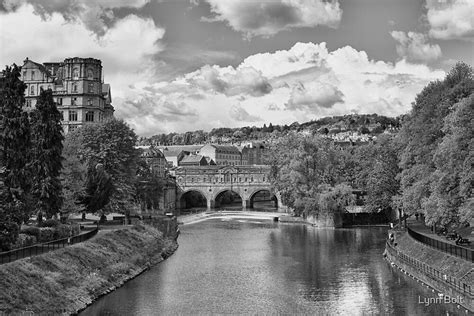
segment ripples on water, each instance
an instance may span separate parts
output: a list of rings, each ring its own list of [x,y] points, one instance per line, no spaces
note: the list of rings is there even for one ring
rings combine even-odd
[[[84,311],[81,315],[155,315],[236,314],[276,314],[293,315],[297,314],[326,315],[440,315],[455,314],[459,311],[452,305],[425,306],[418,301],[426,297],[436,297],[432,292],[390,266],[382,257],[386,235],[386,228],[320,229],[304,225],[274,223],[268,220],[242,219],[215,219],[182,227],[179,239],[180,247],[172,257],[127,284],[118,290],[104,297]]]

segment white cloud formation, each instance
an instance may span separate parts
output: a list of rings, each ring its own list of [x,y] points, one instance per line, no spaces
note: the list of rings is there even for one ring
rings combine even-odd
[[[434,38],[447,40],[448,39],[460,39],[474,41],[474,0],[427,0],[426,4],[427,12],[426,16],[430,27],[429,35]]]
[[[230,66],[226,67],[212,66],[207,65],[196,71],[185,75],[185,81],[193,86],[196,86],[206,91],[212,91],[216,93],[222,93],[228,96],[247,94],[255,97],[270,93],[272,88],[268,81],[268,79],[262,76],[260,72],[251,67],[244,67],[236,69]]]
[[[12,11],[0,13],[0,64],[20,63],[26,57],[38,62],[61,61],[68,57],[94,57],[102,60],[106,82],[111,84],[116,116],[124,119],[141,135],[151,135],[163,132],[195,130],[201,129],[209,130],[215,127],[233,127],[258,123],[288,124],[295,121],[307,121],[321,116],[346,114],[351,112],[396,115],[408,112],[415,97],[428,82],[445,76],[443,71],[434,71],[425,65],[409,63],[405,58],[394,64],[381,61],[370,60],[364,51],[358,51],[348,46],[329,52],[325,43],[298,43],[287,50],[251,55],[236,67],[208,65],[170,81],[164,81],[154,76],[159,65],[155,58],[163,49],[160,43],[164,33],[151,19],[130,15],[118,20],[100,37],[93,35],[81,20],[67,21],[62,14],[53,13],[45,20],[35,12],[31,4],[24,4]]]
[[[339,102],[343,102],[343,93],[335,86],[327,83],[315,81],[317,82],[309,82],[305,84],[300,82],[293,86],[288,103],[286,105],[287,110],[304,109],[318,114],[320,108],[330,108]]]
[[[239,105],[233,105],[230,111],[230,117],[235,120],[240,122],[244,122],[248,123],[249,122],[254,122],[261,121],[263,120],[259,117],[254,115],[249,114],[246,110]]]
[[[97,0],[93,1],[85,0],[43,0],[39,1],[35,0],[3,0],[2,5],[8,11],[13,11],[28,3],[33,6],[35,13],[41,16],[43,20],[48,20],[56,13],[61,15],[66,22],[81,22],[86,28],[99,36],[103,36],[111,25],[116,21],[113,10],[119,8],[141,8],[151,0]]]
[[[405,58],[409,61],[420,62],[431,62],[436,60],[442,56],[440,45],[435,44],[429,44],[427,36],[423,34],[414,32],[410,32],[406,33],[401,31],[393,31],[389,34],[397,41],[396,49],[397,53],[400,57]]]
[[[226,0],[205,0],[211,5],[211,10],[216,16],[212,18],[203,19],[207,21],[225,21],[235,30],[242,33],[248,38],[255,36],[262,36],[266,37],[274,35],[281,31],[293,28],[310,27],[314,27],[318,25],[324,25],[332,28],[336,28],[341,20],[342,12],[338,0],[324,1],[326,0],[280,0],[254,1]]]

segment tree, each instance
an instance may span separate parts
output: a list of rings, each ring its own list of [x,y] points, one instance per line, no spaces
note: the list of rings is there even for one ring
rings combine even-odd
[[[472,94],[474,87],[474,81],[471,67],[463,63],[458,63],[450,72],[443,81],[432,82],[425,87],[421,93],[417,95],[415,102],[409,115],[405,116],[399,136],[399,142],[406,145],[400,155],[400,167],[402,171],[400,175],[401,195],[397,199],[406,214],[412,214],[423,210],[429,223],[434,224],[437,218],[430,215],[434,210],[435,200],[429,198],[437,182],[447,178],[439,178],[436,174],[436,166],[434,156],[437,147],[441,143],[446,132],[443,128],[445,119],[453,110],[455,104]]]
[[[100,209],[103,212],[118,212],[123,213],[128,217],[134,201],[137,164],[139,157],[139,152],[135,147],[137,137],[133,130],[122,120],[112,119],[99,124],[90,124],[83,126],[80,130],[82,134],[82,142],[81,155],[88,168],[88,182],[100,181],[97,186],[108,184],[107,176],[110,176],[110,180],[113,188],[110,192],[110,202],[106,204],[105,208]],[[95,169],[98,164],[103,164],[103,175],[100,171]],[[86,208],[90,210],[98,209],[86,203]],[[97,201],[106,201],[106,197],[102,197]]]
[[[3,73],[3,77],[0,82],[0,168],[2,172],[0,187],[0,222],[2,226],[0,230],[0,240],[2,249],[6,251],[17,238],[20,224],[28,215],[28,198],[31,185],[30,168],[30,149],[31,145],[29,120],[27,114],[21,110],[25,102],[24,93],[26,85],[20,80],[20,67],[14,65],[11,67],[7,66]]]
[[[31,114],[31,123],[33,150],[33,160],[32,164],[33,178],[33,182],[32,193],[36,201],[36,209],[50,218],[61,210],[62,202],[62,187],[60,179],[60,174],[62,167],[62,152],[63,146],[62,142],[64,138],[61,123],[60,113],[57,108],[53,99],[52,91],[49,89],[41,92],[36,105],[36,109]]]
[[[61,178],[63,193],[63,204],[61,212],[61,217],[64,218],[70,213],[78,213],[84,210],[84,208],[80,203],[81,200],[86,194],[85,190],[88,170],[82,155],[82,134],[80,129],[77,129],[68,133],[65,137],[63,144],[63,167],[61,171]]]
[[[392,209],[393,203],[393,197],[399,194],[399,189],[400,185],[397,176],[399,172],[397,150],[397,146],[392,137],[383,135],[378,138],[377,142],[374,146],[373,159],[371,159],[371,165],[366,165],[366,170],[368,177],[366,187],[367,195],[365,209],[370,212],[376,212],[380,210],[386,211]]]

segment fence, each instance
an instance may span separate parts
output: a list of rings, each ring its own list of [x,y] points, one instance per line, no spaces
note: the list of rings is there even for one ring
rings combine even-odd
[[[92,237],[98,233],[98,227],[90,231],[71,237],[59,239],[45,243],[35,245],[28,247],[21,248],[5,252],[0,252],[0,264],[8,263],[16,260],[48,252],[56,249],[63,248],[69,245],[82,242]]]
[[[466,248],[461,246],[455,245],[435,239],[429,237],[412,230],[407,226],[407,230],[410,236],[416,240],[431,247],[444,252],[461,258],[469,261],[474,263],[474,250]]]
[[[438,270],[418,260],[410,257],[401,252],[396,249],[387,241],[386,246],[387,251],[393,256],[397,257],[406,264],[421,272],[421,273],[438,282],[441,282],[447,284],[451,287],[462,293],[471,297],[474,297],[474,287],[461,281]]]

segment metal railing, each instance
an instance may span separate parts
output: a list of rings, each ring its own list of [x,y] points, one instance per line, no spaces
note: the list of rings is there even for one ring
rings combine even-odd
[[[431,238],[425,235],[419,233],[407,227],[408,234],[413,238],[418,241],[433,248],[444,252],[461,258],[474,263],[474,250],[464,247],[458,245],[454,245],[450,243]]]
[[[474,298],[474,286],[468,284],[453,277],[416,259],[410,257],[399,251],[392,246],[388,240],[386,246],[387,251],[393,256],[397,257],[406,264],[417,270],[423,274],[436,281],[444,283],[455,289],[459,292]]]
[[[10,251],[4,252],[0,252],[0,264],[8,263],[16,260],[21,259],[32,256],[38,255],[61,248],[74,244],[82,242],[96,235],[99,229],[96,228],[92,230],[75,236],[60,239],[27,247],[15,249]]]

